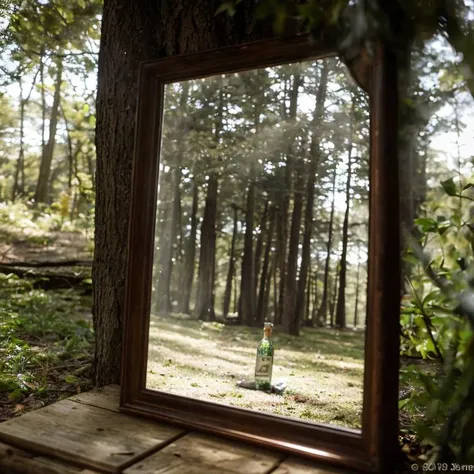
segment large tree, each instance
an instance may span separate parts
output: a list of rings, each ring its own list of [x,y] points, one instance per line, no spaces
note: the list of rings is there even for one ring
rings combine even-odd
[[[256,24],[253,0],[244,0],[233,18],[222,15],[215,16],[220,0],[195,0],[191,2],[180,0],[164,0],[160,2],[129,0],[104,0],[101,45],[99,57],[99,73],[97,107],[97,122],[96,229],[93,277],[94,281],[94,300],[93,311],[96,334],[96,346],[94,380],[97,385],[102,385],[119,382],[126,261],[126,254],[130,205],[131,177],[137,96],[138,65],[141,61],[188,53],[196,52],[273,36],[271,24]]]

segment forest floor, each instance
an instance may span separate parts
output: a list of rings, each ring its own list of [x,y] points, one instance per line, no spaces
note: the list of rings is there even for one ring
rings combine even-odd
[[[275,327],[273,338],[275,350],[272,383],[286,382],[287,388],[282,395],[272,394],[237,387],[237,382],[243,379],[253,381],[257,345],[262,337],[262,329],[201,322],[182,315],[168,317],[153,315],[151,325],[147,383],[148,387],[185,396],[278,415],[358,429],[361,428],[364,359],[364,331],[305,328],[299,337],[282,334]]]
[[[94,340],[91,316],[92,301],[90,293],[90,266],[87,262],[92,260],[90,240],[81,232],[21,232],[10,227],[0,226],[0,421],[49,404],[78,392],[91,389],[90,375]],[[24,264],[46,263],[57,264],[66,260],[79,260],[85,262],[79,267],[72,265],[29,267]],[[14,273],[25,271],[29,278],[21,278]]]

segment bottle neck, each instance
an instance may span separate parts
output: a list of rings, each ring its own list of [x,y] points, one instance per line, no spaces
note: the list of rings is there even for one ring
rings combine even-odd
[[[271,332],[272,334],[271,328],[265,328],[264,331],[264,338],[270,339],[271,337]]]

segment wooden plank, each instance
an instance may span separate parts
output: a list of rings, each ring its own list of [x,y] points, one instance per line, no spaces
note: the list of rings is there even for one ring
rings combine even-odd
[[[75,402],[106,409],[112,411],[119,412],[120,387],[117,385],[111,385],[90,391],[81,393],[68,398],[70,400]]]
[[[40,456],[36,456],[31,453],[0,443],[0,472],[3,474],[99,474],[98,471],[94,471],[75,466],[56,459]]]
[[[234,471],[223,470],[217,467],[213,467],[205,464],[198,464],[200,463],[191,464],[186,460],[181,459],[171,454],[162,454],[159,459],[159,463],[152,462],[148,462],[149,458],[137,463],[123,471],[123,474],[234,474]]]
[[[0,441],[34,452],[60,458],[90,468],[118,474],[122,469],[173,440],[184,432],[180,429],[166,425],[67,400],[63,400],[54,404],[0,424]]]
[[[300,459],[292,456],[285,461],[275,470],[270,472],[273,474],[356,474],[353,472],[339,467],[335,468],[318,463]]]
[[[209,472],[212,467],[219,473],[235,473],[240,474],[244,473],[261,474],[269,473],[282,460],[285,455],[244,444],[220,439],[215,437],[194,433],[190,433],[167,446],[163,449],[125,470],[123,474],[131,474],[185,472],[192,472],[197,474]]]

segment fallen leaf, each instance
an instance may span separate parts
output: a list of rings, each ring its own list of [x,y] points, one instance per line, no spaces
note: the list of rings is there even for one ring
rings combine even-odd
[[[20,412],[20,411],[24,410],[25,406],[25,405],[20,404],[16,404],[14,410],[12,410],[16,413]]]

